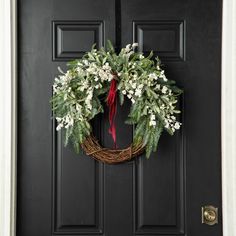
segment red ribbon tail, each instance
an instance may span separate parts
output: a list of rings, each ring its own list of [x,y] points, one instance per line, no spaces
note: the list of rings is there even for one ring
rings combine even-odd
[[[116,81],[114,78],[111,82],[111,84],[108,95],[107,99],[107,103],[109,110],[109,122],[110,126],[109,128],[109,132],[111,135],[114,143],[114,147],[117,148],[116,141],[116,132],[115,119],[117,108],[116,88]]]

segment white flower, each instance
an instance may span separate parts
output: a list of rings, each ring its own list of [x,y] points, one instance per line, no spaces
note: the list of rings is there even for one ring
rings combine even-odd
[[[79,90],[83,92],[83,91],[89,87],[88,83],[86,80],[79,88]]]
[[[79,90],[83,92],[85,89],[85,88],[86,87],[82,86],[78,88],[80,89]]]
[[[86,106],[89,110],[92,110],[92,106],[90,100],[87,100],[86,98],[85,102]]]
[[[96,68],[91,65],[90,67],[86,69],[87,72],[91,74],[97,73],[96,72]]]
[[[93,93],[89,93],[87,97],[88,100],[91,100],[93,96]]]
[[[141,59],[143,59],[144,57],[141,53],[139,57]]]
[[[92,106],[91,103],[89,104],[87,104],[88,109],[91,110],[92,110]]]
[[[168,80],[164,74],[162,77],[162,78],[165,82],[168,81]]]
[[[138,47],[138,43],[133,43],[132,46],[132,48]]]
[[[156,118],[154,114],[151,114],[150,118],[151,120],[155,120]]]
[[[85,72],[82,68],[78,67],[77,66],[76,70],[78,74],[78,75],[83,76],[85,75]]]
[[[112,74],[108,74],[108,81],[111,81],[113,79],[113,75]]]
[[[158,78],[156,74],[155,73],[151,73],[150,75],[149,73],[149,78],[152,79],[156,80]]]
[[[98,81],[99,79],[96,75],[94,79],[96,81]]]
[[[132,103],[135,103],[135,99],[133,98],[131,99]]]
[[[169,123],[166,123],[165,126],[165,128],[169,128]]]
[[[106,80],[105,76],[106,78],[106,74],[103,70],[99,70],[98,75],[99,73],[99,77],[100,77],[102,81]]]
[[[156,121],[154,120],[150,120],[149,125],[150,126],[156,126]]]
[[[74,122],[74,121],[73,117],[69,114],[68,114],[62,118],[58,117],[56,117],[57,122],[59,122],[59,123],[56,128],[57,132],[58,131],[62,128],[65,127],[66,129],[71,126],[73,126]]]
[[[130,52],[131,48],[131,44],[130,44],[126,45],[126,47],[124,49],[125,54],[126,53]]]
[[[129,94],[134,94],[134,91],[130,90],[129,91],[128,90]]]
[[[150,116],[150,120],[149,125],[152,126],[156,126],[156,116],[152,113],[151,109],[149,112],[151,115]]]
[[[57,122],[60,122],[62,119],[63,118],[57,117],[56,118]]]
[[[122,92],[125,96],[126,93],[126,90],[122,90]]]
[[[132,95],[128,94],[127,96],[130,100],[132,97]]]
[[[67,115],[66,118],[65,123],[66,123],[65,127],[66,129],[71,126],[73,126],[74,122],[74,119],[69,115]]]
[[[57,131],[61,130],[62,127],[63,129],[63,124],[61,123],[57,125],[56,129]]]
[[[134,88],[135,89],[137,85],[138,84],[134,83],[132,84],[132,88]]]
[[[126,52],[125,56],[126,56],[129,61],[129,57],[135,52],[133,51],[128,51],[130,52]]]
[[[91,110],[92,108],[91,102],[93,95],[93,89],[90,88],[87,92],[87,96],[85,100],[85,105],[86,103],[87,108]]]
[[[140,97],[142,93],[142,90],[140,89],[136,89],[135,92],[135,96]]]
[[[164,110],[165,109],[165,105],[163,103],[160,107],[161,110]]]
[[[163,95],[164,94],[167,92],[168,88],[165,86],[163,86],[162,91]]]
[[[101,67],[105,70],[111,70],[111,67],[110,67],[108,62],[106,62],[105,65],[104,65]]]
[[[53,84],[53,92],[56,93],[57,91],[57,85],[55,84]]]
[[[139,84],[138,87],[138,89],[141,89],[145,86],[143,84]]]
[[[67,98],[67,94],[68,93],[64,94],[64,102]]]
[[[127,50],[131,48],[131,44],[127,44],[125,48],[126,50],[127,48]]]
[[[84,65],[88,66],[89,64],[88,60],[83,60]]]
[[[176,122],[174,126],[174,128],[178,130],[179,128],[180,130],[180,123],[178,122]]]

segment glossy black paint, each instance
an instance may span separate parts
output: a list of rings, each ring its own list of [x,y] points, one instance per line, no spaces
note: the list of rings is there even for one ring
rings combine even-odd
[[[201,206],[211,204],[219,207],[221,212],[221,160],[220,137],[221,23],[222,0],[196,0],[192,1],[160,0],[103,0],[99,1],[87,0],[39,0],[19,0],[19,34],[18,128],[18,167],[17,236],[84,235],[126,236],[139,235],[157,235],[222,236],[221,213],[219,217],[219,225],[209,226],[201,224]],[[180,105],[183,111],[181,118],[184,127],[174,137],[164,134],[161,139],[158,152],[153,154],[149,160],[145,159],[144,155],[130,162],[118,165],[106,165],[97,162],[84,154],[76,155],[71,146],[64,148],[61,133],[56,133],[49,102],[52,92],[53,79],[58,74],[57,67],[65,69],[66,61],[79,57],[95,42],[102,47],[108,38],[115,44],[117,50],[129,43],[135,41],[139,43],[139,49],[145,53],[153,48],[154,54],[160,56],[169,79],[174,79],[185,91]],[[117,118],[118,135],[118,147],[128,146],[132,139],[133,128],[124,124],[130,105],[127,101],[123,107],[119,107]],[[104,116],[99,116],[94,122],[94,132],[105,146],[112,147],[112,141],[108,133],[107,111]]]

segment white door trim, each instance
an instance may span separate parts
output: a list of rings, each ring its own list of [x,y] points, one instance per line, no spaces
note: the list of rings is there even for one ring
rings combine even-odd
[[[0,0],[0,82],[1,80],[0,90],[0,168],[0,236],[16,236],[16,163],[17,159],[16,152],[16,148],[17,144],[16,139],[16,125],[17,115],[16,111],[17,71],[17,36],[16,38],[17,26],[16,22],[17,14],[17,0]],[[223,236],[231,236],[236,235],[236,0],[223,0],[223,7],[222,56],[222,150],[222,187],[223,209]]]
[[[223,20],[222,43],[222,98],[221,102],[222,108],[222,180],[223,215],[223,230],[224,236],[232,236],[236,235],[236,0],[223,0]]]
[[[16,121],[17,117],[16,110],[16,84],[17,80],[16,75],[17,71],[16,56],[16,12],[16,0],[0,0],[0,82],[0,155],[0,236],[11,236],[15,235],[16,203]]]

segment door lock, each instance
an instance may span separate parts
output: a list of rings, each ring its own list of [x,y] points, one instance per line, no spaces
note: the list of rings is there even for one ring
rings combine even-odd
[[[213,225],[218,223],[218,208],[217,208],[213,206],[210,205],[202,207],[202,223],[204,224]]]

